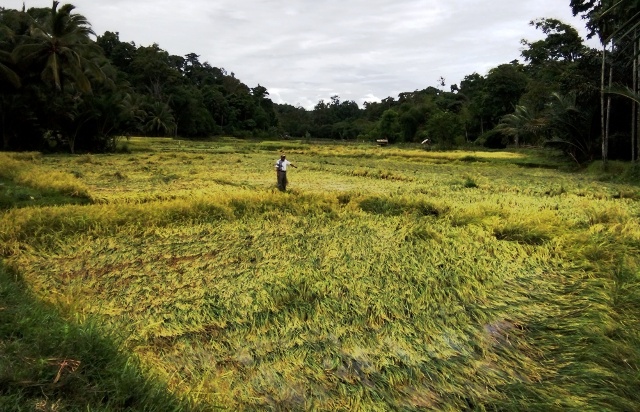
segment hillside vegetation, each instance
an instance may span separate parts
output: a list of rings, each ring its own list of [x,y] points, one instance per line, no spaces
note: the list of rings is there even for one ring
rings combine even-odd
[[[53,0],[50,7],[0,8],[0,63],[0,130],[2,150],[66,152],[113,152],[120,137],[133,135],[196,138],[219,136],[266,139],[287,137],[357,141],[427,142],[441,149],[460,147],[470,143],[494,149],[525,145],[547,145],[562,151],[580,165],[596,160],[639,160],[638,123],[640,116],[639,69],[636,63],[640,39],[637,28],[640,5],[634,1],[572,0],[566,3],[574,15],[582,18],[589,37],[601,38],[605,50],[587,46],[576,28],[554,18],[538,18],[529,23],[539,31],[537,40],[522,39],[520,58],[491,67],[478,67],[455,84],[440,76],[435,85],[418,83],[403,92],[382,99],[352,95],[350,90],[316,90],[311,98],[322,97],[312,108],[280,102],[280,92],[273,101],[265,85],[246,85],[234,72],[200,58],[208,50],[193,50],[180,56],[159,47],[158,41],[146,47],[137,41],[121,41],[117,26],[101,34],[93,31],[89,16],[78,14],[74,5]],[[354,22],[336,14],[340,26],[349,27]],[[381,68],[373,65],[367,76],[388,76],[377,72]],[[335,92],[347,93],[360,102],[345,99]],[[296,101],[309,101],[305,94],[290,98]],[[419,45],[407,54],[424,54]],[[380,97],[387,93],[384,87],[373,94]],[[275,79],[262,78],[263,84]],[[209,6],[198,9],[205,14]]]
[[[300,142],[250,142],[228,139],[211,142],[189,142],[166,139],[130,139],[126,153],[106,155],[52,155],[0,153],[1,179],[0,251],[7,267],[2,287],[25,289],[35,305],[44,305],[72,330],[92,330],[90,341],[102,338],[143,379],[152,394],[167,385],[176,409],[373,411],[398,410],[635,410],[639,408],[640,314],[640,188],[620,179],[594,171],[572,172],[549,152],[431,152],[420,148]],[[159,394],[128,396],[116,373],[108,375],[109,385],[95,383],[105,376],[90,367],[101,349],[89,349],[66,355],[40,351],[21,357],[8,350],[21,340],[14,331],[0,330],[0,346],[0,405],[25,405],[25,410],[86,410],[87,406],[119,411],[128,398],[135,409],[151,409],[168,401]],[[284,194],[276,189],[273,165],[281,150],[299,167],[289,173],[290,190]],[[69,392],[65,381],[100,388],[90,400]],[[1,303],[0,316],[17,307],[18,302]],[[24,364],[38,376],[17,376]],[[111,363],[103,370],[110,373],[121,363]],[[122,403],[108,402],[120,392]]]

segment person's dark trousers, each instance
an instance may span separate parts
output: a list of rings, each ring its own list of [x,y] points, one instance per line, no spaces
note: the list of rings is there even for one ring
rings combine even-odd
[[[288,182],[287,180],[286,173],[285,171],[278,171],[277,174],[277,183],[279,190],[284,191],[286,191],[286,187]]]

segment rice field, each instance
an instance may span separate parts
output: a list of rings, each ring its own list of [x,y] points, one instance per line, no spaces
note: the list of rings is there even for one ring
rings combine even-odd
[[[145,373],[167,382],[172,391],[207,409],[238,410],[390,411],[444,410],[630,411],[640,409],[640,268],[640,188],[582,172],[568,172],[560,161],[543,159],[534,152],[430,152],[419,148],[301,142],[250,142],[228,139],[211,142],[190,142],[166,139],[130,139],[127,153],[107,155],[53,155],[0,153],[1,177],[25,186],[86,199],[88,203],[12,208],[0,214],[0,253],[39,299],[54,304],[64,318],[80,323],[96,320],[142,363]],[[290,171],[288,193],[276,190],[273,165],[282,150],[300,168]]]

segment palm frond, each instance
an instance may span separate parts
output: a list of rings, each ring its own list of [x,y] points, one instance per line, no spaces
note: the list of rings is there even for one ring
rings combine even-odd
[[[4,78],[6,80],[12,85],[16,88],[21,88],[21,80],[19,76],[11,68],[7,66],[0,62],[0,79]]]
[[[636,92],[630,87],[616,86],[606,90],[606,93],[622,96],[627,98],[640,104],[640,93]]]

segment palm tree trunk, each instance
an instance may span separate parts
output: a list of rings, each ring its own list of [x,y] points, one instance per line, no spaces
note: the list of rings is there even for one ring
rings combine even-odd
[[[608,152],[610,128],[610,122],[611,106],[612,98],[610,93],[607,98],[607,102],[606,125],[604,145],[603,151],[605,152],[605,166],[607,165],[608,159]],[[613,70],[613,65],[610,65],[609,72],[609,78],[608,89],[610,90],[612,86]]]
[[[637,57],[634,62],[635,64],[635,72],[634,77],[635,89],[635,93],[638,94],[640,93],[640,38],[636,33],[636,45],[635,54]],[[636,113],[635,117],[636,121],[635,132],[635,156],[634,161],[638,162],[640,158],[640,103],[636,102]]]
[[[605,119],[605,83],[606,61],[606,45],[607,44],[603,43],[602,57],[601,78],[601,125],[602,147],[602,159],[604,167],[608,166],[607,165],[607,147],[608,143],[606,134]]]
[[[637,148],[638,136],[638,114],[639,108],[638,103],[634,100],[632,100],[632,111],[631,140],[631,161],[633,162],[638,160]],[[635,57],[638,52],[638,45],[640,41],[639,39],[634,42],[634,50],[633,73],[633,89],[634,93],[638,94],[638,59]]]
[[[2,135],[3,143],[2,150],[8,150],[9,146],[9,136],[5,129],[5,114],[4,110],[3,110],[0,116],[0,123]]]

